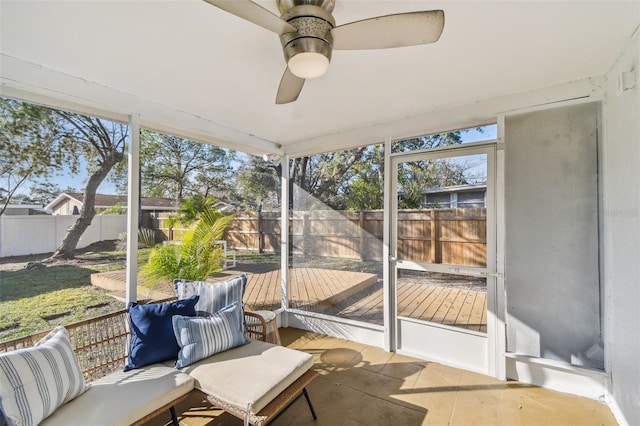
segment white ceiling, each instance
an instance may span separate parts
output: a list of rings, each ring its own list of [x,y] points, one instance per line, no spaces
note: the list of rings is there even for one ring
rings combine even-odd
[[[493,1],[380,1],[336,0],[334,15],[338,25],[373,16],[417,10],[444,9],[446,22],[440,42],[429,45],[377,51],[335,51],[327,75],[307,82],[297,103],[275,106],[275,96],[285,65],[278,36],[199,0],[61,1],[0,1],[0,76],[4,95],[16,89],[119,112],[138,112],[145,123],[160,123],[233,146],[244,145],[251,151],[274,151],[274,142],[291,151],[295,144],[317,138],[454,106],[606,74],[640,23],[640,1]],[[259,3],[275,13],[275,1]]]

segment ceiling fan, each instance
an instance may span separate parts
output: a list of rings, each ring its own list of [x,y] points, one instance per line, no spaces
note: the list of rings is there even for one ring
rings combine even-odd
[[[327,71],[333,49],[348,50],[392,48],[432,43],[438,40],[444,28],[444,12],[439,10],[411,12],[381,16],[336,26],[332,13],[336,0],[276,0],[281,16],[279,17],[251,0],[203,0],[210,4],[264,28],[278,34],[280,38],[287,66],[280,83],[275,104],[284,104],[296,101],[306,80],[319,77]]]

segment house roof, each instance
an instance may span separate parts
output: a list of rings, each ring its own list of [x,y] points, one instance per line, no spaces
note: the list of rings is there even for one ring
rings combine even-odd
[[[640,24],[640,1],[439,1],[335,0],[334,16],[338,25],[374,16],[420,10],[444,9],[446,22],[442,36],[436,44],[386,50],[334,51],[328,74],[306,82],[299,100],[291,104],[275,105],[275,96],[285,65],[278,36],[199,0],[169,1],[41,1],[3,0],[0,4],[0,94],[123,120],[134,112],[143,126],[253,153],[300,154],[419,134],[430,128],[440,130],[443,122],[487,120],[486,116],[472,112],[463,118],[449,111],[455,107],[575,81],[566,99],[591,96],[602,84],[601,77],[608,72]],[[261,5],[276,14],[276,1],[259,1]],[[554,102],[546,98],[530,102]]]
[[[6,206],[6,209],[43,209],[43,206],[38,204],[10,204]]]
[[[483,183],[479,183],[477,184],[473,184],[455,185],[443,187],[426,189],[421,192],[428,194],[450,193],[457,192],[455,193],[463,192],[485,190],[487,185]]]
[[[153,197],[141,197],[141,210],[165,210],[172,211],[177,209],[175,201],[167,198]],[[96,199],[95,206],[98,208],[105,208],[117,205],[119,204],[125,206],[127,205],[127,196],[122,195],[96,194]],[[49,209],[53,208],[66,198],[67,199],[73,199],[81,203],[83,202],[84,197],[83,193],[62,193],[52,201],[44,208]]]
[[[45,215],[51,213],[45,209],[42,205],[34,204],[8,204],[3,214],[7,215],[13,212],[18,211],[22,212],[26,211],[28,215]]]

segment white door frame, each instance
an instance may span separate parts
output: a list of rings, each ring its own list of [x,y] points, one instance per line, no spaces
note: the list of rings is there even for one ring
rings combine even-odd
[[[384,262],[385,346],[387,350],[433,359],[443,363],[476,371],[500,378],[504,378],[504,338],[500,338],[504,333],[504,300],[497,288],[504,288],[503,276],[498,271],[497,255],[500,250],[497,239],[498,229],[496,217],[497,203],[496,188],[504,185],[497,172],[498,166],[497,141],[474,143],[406,153],[391,153],[391,139],[385,142],[385,163],[390,166],[385,168],[385,191],[384,256],[388,261]],[[434,268],[446,272],[464,273],[484,276],[487,280],[487,333],[470,332],[445,326],[425,325],[418,321],[405,320],[403,330],[397,316],[396,268],[395,260],[397,220],[395,216],[397,208],[397,167],[398,163],[420,159],[430,159],[445,156],[460,156],[486,153],[487,160],[487,268],[458,268],[454,271],[450,267],[438,265]],[[444,338],[449,343],[444,346],[458,347],[463,351],[482,351],[480,362],[467,364],[465,358],[443,353],[416,353],[403,347],[401,334],[415,332],[426,340]],[[502,152],[499,160],[503,161]]]

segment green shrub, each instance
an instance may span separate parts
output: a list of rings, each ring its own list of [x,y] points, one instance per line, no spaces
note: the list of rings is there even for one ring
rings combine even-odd
[[[126,204],[118,203],[116,204],[106,208],[98,214],[103,215],[122,215],[127,213],[127,208]]]
[[[155,232],[153,229],[145,228],[140,228],[138,231],[138,243],[146,247],[150,247],[150,248],[154,247],[156,243],[155,238]]]
[[[138,229],[138,248],[147,247],[151,248],[155,246],[156,243],[155,238],[155,232],[153,229],[143,228]],[[123,232],[119,234],[119,241],[117,245],[117,249],[124,252],[127,248],[127,232]]]
[[[225,216],[211,208],[207,208],[200,214],[200,218],[195,226],[187,231],[180,243],[164,244],[153,249],[150,254],[149,261],[142,269],[144,276],[152,281],[161,279],[172,280],[177,278],[191,280],[204,280],[213,273],[222,269],[224,261],[222,248],[215,243],[223,237],[226,228],[234,216]]]

